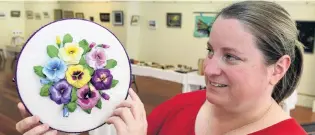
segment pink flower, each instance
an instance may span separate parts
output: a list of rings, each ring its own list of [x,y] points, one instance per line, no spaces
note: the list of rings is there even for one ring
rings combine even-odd
[[[89,46],[89,48],[93,48],[96,44],[97,43],[92,42]]]
[[[109,48],[109,46],[105,44],[102,44],[102,47],[105,48]]]
[[[107,63],[106,62],[107,57],[105,52],[105,48],[98,47],[94,47],[91,51],[86,54],[85,58],[88,65],[96,70],[97,69],[103,68],[105,67]]]

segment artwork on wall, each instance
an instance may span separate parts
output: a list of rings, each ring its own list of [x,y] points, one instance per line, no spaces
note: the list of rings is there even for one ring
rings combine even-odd
[[[74,12],[72,11],[64,11],[63,14],[63,18],[66,18],[64,19],[69,18],[74,18]]]
[[[33,11],[27,10],[26,13],[26,18],[29,19],[34,19]]]
[[[195,22],[194,37],[201,38],[205,37],[209,37],[209,34],[211,30],[212,24],[214,20],[214,17],[212,16],[206,16],[200,15],[195,17]]]
[[[314,51],[314,47],[315,41],[314,43],[315,33],[315,21],[296,21],[297,28],[299,32],[298,40],[305,46],[304,51],[306,53],[313,53]]]
[[[124,22],[123,19],[124,19],[123,12],[124,11],[113,11],[114,18],[113,21],[113,25],[118,25],[122,26]]]
[[[94,17],[90,16],[90,21],[94,22]]]
[[[132,15],[131,21],[130,24],[134,26],[138,25],[139,23],[140,16],[138,15]]]
[[[63,18],[63,13],[61,9],[55,9],[54,12],[54,19],[55,21],[59,20]]]
[[[75,14],[75,17],[80,19],[84,19],[84,13],[80,12],[79,12]]]
[[[5,12],[0,12],[0,19],[4,19],[6,16]]]
[[[182,17],[181,13],[167,13],[167,26],[170,27],[175,27],[180,28],[181,26],[181,21]]]
[[[100,13],[100,21],[103,22],[110,22],[110,13]]]
[[[44,19],[45,18],[50,18],[50,17],[48,12],[43,12]]]
[[[35,18],[36,20],[40,20],[41,18],[41,17],[40,13],[35,13]]]
[[[20,17],[20,11],[14,10],[12,10],[11,13],[11,17]]]
[[[157,25],[155,20],[149,20],[148,23],[149,28],[152,29],[156,29]]]

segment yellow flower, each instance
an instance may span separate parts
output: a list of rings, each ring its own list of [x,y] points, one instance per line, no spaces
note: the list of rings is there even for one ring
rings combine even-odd
[[[63,60],[69,65],[70,64],[78,64],[84,51],[83,48],[80,47],[79,44],[75,43],[66,43],[64,47],[59,49],[59,57]]]
[[[91,77],[89,73],[89,70],[85,68],[81,65],[73,65],[69,66],[66,72],[66,79],[68,82],[68,83],[77,88],[80,88],[84,86],[85,85],[90,81]]]
[[[61,41],[60,36],[57,36],[56,38],[56,42],[59,46],[61,43]]]

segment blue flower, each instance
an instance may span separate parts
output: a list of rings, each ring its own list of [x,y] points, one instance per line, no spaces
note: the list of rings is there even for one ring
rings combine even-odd
[[[49,80],[45,78],[41,78],[40,81],[41,84],[44,85],[50,83],[50,80]]]
[[[59,80],[64,78],[65,77],[65,73],[67,69],[66,63],[58,58],[57,57],[53,57],[55,58],[50,59],[44,67],[43,69],[43,73],[46,75],[47,79],[54,82],[58,82]]]

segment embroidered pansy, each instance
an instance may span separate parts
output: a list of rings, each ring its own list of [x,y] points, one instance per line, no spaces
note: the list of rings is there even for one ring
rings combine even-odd
[[[98,91],[93,88],[94,87],[90,85],[90,86],[89,88],[88,84],[87,84],[82,87],[83,88],[78,89],[77,94],[78,99],[77,100],[78,105],[84,110],[92,109],[98,102],[99,98],[100,100],[100,95]]]
[[[96,71],[95,69],[94,75],[92,77],[91,82],[96,89],[99,90],[103,90],[111,88],[112,80],[113,82],[113,77],[110,71],[111,70],[105,69],[97,69]]]
[[[48,61],[46,65],[44,66],[42,71],[45,76],[46,76],[48,80],[55,82],[59,81],[59,80],[64,78],[65,76],[65,71],[67,70],[67,66],[66,66],[65,62],[56,57],[53,58],[49,60]]]
[[[106,61],[107,59],[105,51],[105,48],[99,47],[94,47],[91,51],[86,54],[85,58],[88,65],[94,69],[98,69],[103,68],[105,67],[107,62]]]
[[[81,57],[84,52],[83,48],[80,47],[78,43],[66,43],[63,47],[59,49],[59,55],[57,55],[69,65],[70,64],[78,64],[81,58]]]
[[[64,79],[63,79],[58,82],[57,82],[49,88],[50,98],[52,100],[56,103],[59,104],[66,104],[70,102],[71,98],[71,96],[72,86],[68,84],[68,82]]]
[[[89,73],[89,70],[85,68],[81,65],[73,65],[69,66],[67,71],[66,72],[66,80],[72,85],[77,88],[81,88],[82,87],[88,83],[90,81],[91,77]]]

